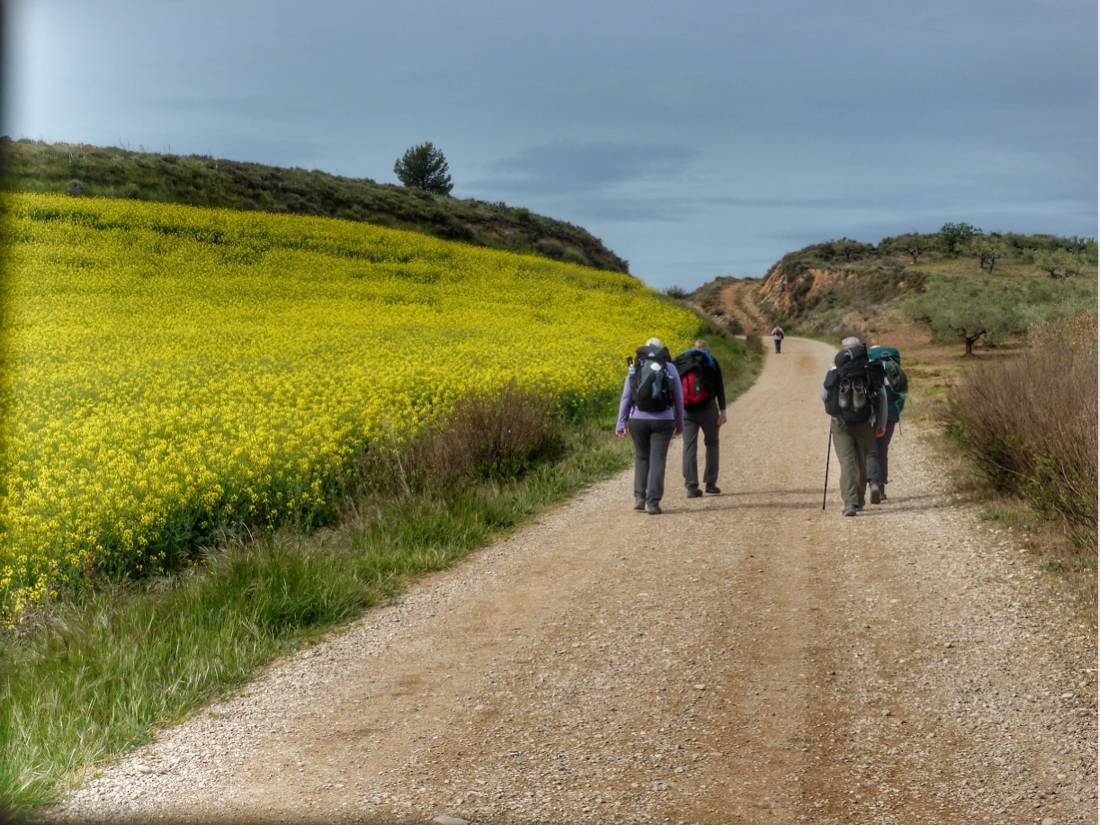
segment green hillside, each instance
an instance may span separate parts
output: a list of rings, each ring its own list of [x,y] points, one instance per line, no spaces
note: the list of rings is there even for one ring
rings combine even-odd
[[[966,224],[948,224],[938,233],[902,235],[885,239],[875,246],[845,238],[809,246],[784,256],[769,271],[754,295],[757,304],[768,314],[794,327],[817,333],[875,332],[899,314],[926,327],[937,341],[963,340],[976,334],[991,346],[1021,335],[1037,323],[1095,310],[1097,291],[1097,247],[1095,239],[1041,234],[987,233]]]
[[[628,272],[628,264],[582,227],[503,204],[439,196],[396,185],[296,168],[286,168],[193,155],[188,156],[134,151],[83,144],[57,144],[1,137],[0,144],[3,166],[0,187],[11,191],[50,192],[117,197],[201,206],[333,217],[416,231],[442,238],[512,251],[534,254],[611,271]]]

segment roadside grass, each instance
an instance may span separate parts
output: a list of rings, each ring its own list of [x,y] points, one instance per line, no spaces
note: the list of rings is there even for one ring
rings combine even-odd
[[[476,438],[475,422],[492,433],[476,449],[443,445],[454,440],[454,427],[402,459],[377,457],[368,460],[364,487],[346,499],[339,524],[320,530],[286,529],[270,535],[230,537],[207,551],[203,563],[173,575],[145,581],[103,582],[0,636],[0,811],[21,817],[51,802],[113,757],[150,741],[156,728],[180,721],[199,706],[239,688],[276,656],[305,646],[361,615],[364,609],[386,602],[423,574],[445,568],[473,550],[629,464],[630,446],[612,435],[618,393],[606,403],[558,417],[540,431],[536,414],[527,415],[529,437],[519,452],[503,444],[481,408],[458,429]],[[730,401],[752,384],[763,365],[759,354],[746,354],[745,343],[724,338],[705,328],[700,330],[723,365]],[[497,408],[500,420],[516,420],[513,410]],[[480,460],[479,466],[457,467],[460,460]]]

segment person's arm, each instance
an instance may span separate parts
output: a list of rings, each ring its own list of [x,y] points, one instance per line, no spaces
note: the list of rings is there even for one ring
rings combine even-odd
[[[632,396],[630,382],[630,377],[629,373],[624,382],[623,390],[620,402],[619,414],[616,426],[616,434],[621,435],[625,435],[627,420],[631,407]]]
[[[888,418],[888,404],[885,386],[881,386],[877,395],[877,407],[875,421],[875,428],[874,433],[875,437],[880,438],[885,435]]]
[[[718,425],[721,426],[727,421],[726,410],[726,400],[724,386],[724,381],[721,369],[716,359],[713,363],[717,384],[717,400],[719,411]]]
[[[724,413],[727,405],[725,394],[723,375],[719,364],[715,358],[713,363],[714,371],[717,382],[717,398],[719,410]]]
[[[684,411],[683,390],[680,378],[676,368],[671,362],[668,366],[669,373],[673,383],[674,401],[674,430],[676,434],[682,433],[683,429],[685,412]]]

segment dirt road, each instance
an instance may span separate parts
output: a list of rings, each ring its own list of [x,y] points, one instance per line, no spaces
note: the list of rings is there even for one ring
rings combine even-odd
[[[239,697],[206,710],[70,795],[54,815],[74,819],[427,822],[443,814],[479,823],[667,822],[682,823],[1095,823],[1095,659],[1086,619],[1065,607],[1010,534],[995,534],[939,477],[936,459],[907,425],[895,441],[890,502],[857,518],[842,518],[834,483],[826,513],[820,509],[826,427],[816,390],[832,352],[822,344],[790,338],[754,387],[735,404],[723,436],[722,496],[688,501],[678,483],[679,440],[674,444],[663,516],[633,512],[629,475],[619,476],[418,587],[393,606],[371,612],[349,631],[272,667]]]

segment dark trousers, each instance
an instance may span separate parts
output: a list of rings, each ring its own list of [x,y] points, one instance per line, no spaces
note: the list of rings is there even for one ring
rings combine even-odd
[[[697,455],[698,436],[701,429],[704,437],[705,461],[703,480],[705,485],[713,485],[717,482],[719,462],[719,428],[718,423],[719,413],[715,404],[712,400],[707,407],[699,410],[685,412],[682,466],[685,485],[689,491],[699,487]]]
[[[833,418],[831,424],[833,445],[841,471],[840,485],[845,506],[864,505],[867,482],[867,459],[873,448],[874,436],[870,423],[847,424],[837,418]]]
[[[775,352],[777,353],[781,353],[781,348],[782,338],[774,338]]]
[[[867,476],[869,482],[877,484],[884,489],[888,481],[888,450],[897,422],[888,422],[885,434],[882,438],[875,439],[874,444],[867,457]]]
[[[662,499],[668,449],[673,435],[674,425],[673,420],[655,420],[631,419],[627,424],[634,445],[635,459],[634,490],[635,500],[643,500],[647,503],[657,504]]]

